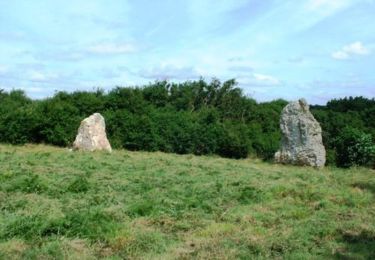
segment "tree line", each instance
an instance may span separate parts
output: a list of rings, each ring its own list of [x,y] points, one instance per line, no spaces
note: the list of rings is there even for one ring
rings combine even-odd
[[[174,83],[166,81],[157,81],[141,87],[117,87],[108,92],[99,89],[94,91],[58,92],[52,97],[39,100],[33,100],[27,97],[23,91],[19,90],[6,91],[0,90],[0,142],[13,144],[36,143],[43,143],[61,146],[70,146],[74,140],[79,125],[82,119],[98,111],[105,117],[108,137],[113,147],[131,150],[158,151],[195,155],[214,154],[231,158],[244,158],[248,156],[255,156],[269,161],[280,146],[281,134],[279,127],[280,114],[287,101],[281,99],[260,103],[244,94],[233,79],[221,83],[217,78],[209,82],[201,79],[196,81],[189,81],[182,83]],[[328,163],[346,167],[353,165],[370,165],[374,163],[375,100],[361,97],[330,100],[325,106],[312,106],[310,109],[323,128],[323,141],[328,152]]]

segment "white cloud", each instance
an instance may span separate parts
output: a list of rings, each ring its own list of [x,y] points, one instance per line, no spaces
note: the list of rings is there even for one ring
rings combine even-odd
[[[349,56],[346,52],[342,51],[337,51],[333,53],[332,52],[332,56],[334,59],[343,60],[348,59],[349,57]]]
[[[264,74],[255,73],[251,73],[251,74],[241,76],[236,78],[239,84],[239,86],[245,89],[260,92],[264,92],[269,91],[270,88],[280,88],[282,82],[280,80],[273,76]]]
[[[267,84],[274,85],[278,85],[280,84],[280,80],[274,77],[269,75],[259,74],[258,73],[254,73],[253,75],[256,81]]]
[[[189,3],[188,9],[192,14],[194,18],[205,17],[210,16],[211,18],[217,15],[218,14],[222,14],[241,7],[242,6],[247,3],[247,0],[234,0],[230,1],[222,0],[208,0],[204,1],[198,0],[191,0],[187,3]],[[207,12],[208,8],[211,12]]]
[[[370,50],[366,47],[359,41],[353,43],[343,47],[341,50],[336,51],[332,53],[332,58],[340,60],[344,60],[348,59],[353,56],[358,55],[368,55],[370,52]]]
[[[30,73],[30,80],[35,81],[45,81],[47,80],[47,76],[44,74],[40,72],[34,71]]]
[[[132,53],[136,51],[136,49],[134,45],[128,43],[126,44],[101,44],[89,47],[88,50],[90,53],[101,54],[121,54]]]
[[[309,18],[321,20],[333,15],[345,9],[349,8],[353,5],[361,1],[362,0],[309,0],[305,6],[305,11],[307,11],[307,13],[305,17],[305,19],[311,19]]]
[[[83,59],[87,56],[87,52],[72,49],[68,49],[66,50],[54,50],[49,52],[47,51],[43,51],[36,54],[35,55],[36,58],[40,60],[66,61],[79,61]]]
[[[349,45],[344,47],[343,50],[344,51],[349,54],[365,55],[369,53],[369,50],[360,42],[355,42]]]
[[[317,9],[328,8],[336,9],[341,7],[341,6],[345,5],[350,1],[346,0],[310,0],[307,5],[310,9],[315,10]]]
[[[58,75],[56,74],[49,74],[38,71],[32,71],[30,72],[29,73],[29,78],[31,81],[38,82],[46,82],[58,79]]]
[[[253,67],[252,66],[244,65],[231,65],[233,66],[229,66],[228,69],[230,71],[236,72],[240,72],[241,74],[241,72],[246,73],[253,71]]]
[[[298,64],[302,63],[306,60],[302,57],[291,57],[293,58],[289,58],[287,61],[290,63],[293,63]]]
[[[46,90],[40,87],[28,87],[27,90],[28,92],[37,93],[42,93]]]
[[[334,13],[353,4],[353,2],[356,2],[356,0],[309,0],[307,4],[307,10],[320,13],[322,14],[329,15]]]
[[[141,77],[151,79],[155,79],[162,80],[169,79],[186,80],[199,78],[199,74],[198,73],[193,67],[179,66],[178,66],[170,64],[167,65],[163,65],[156,67],[151,68],[146,70],[142,70],[138,73]]]

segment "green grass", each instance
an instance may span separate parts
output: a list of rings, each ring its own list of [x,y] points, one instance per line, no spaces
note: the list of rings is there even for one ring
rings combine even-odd
[[[19,147],[1,145],[0,150],[0,259],[225,259],[375,259],[375,171],[362,168],[344,170],[335,168],[317,169],[276,165],[254,159],[234,160],[212,157],[139,152],[115,151],[111,154],[70,152],[66,149],[31,145]]]

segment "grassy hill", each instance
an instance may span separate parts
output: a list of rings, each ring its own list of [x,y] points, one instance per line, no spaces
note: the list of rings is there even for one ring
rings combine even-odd
[[[29,145],[24,147],[0,146],[0,259],[94,259],[98,258],[119,259],[260,259],[278,258],[299,259],[345,258],[362,259],[375,259],[375,170],[361,168],[344,170],[335,168],[317,169],[276,165],[262,162],[254,159],[234,160],[212,157],[139,152],[115,151],[111,154],[70,152],[66,149]]]

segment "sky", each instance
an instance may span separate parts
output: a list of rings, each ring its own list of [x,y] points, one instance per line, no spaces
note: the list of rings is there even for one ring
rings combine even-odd
[[[209,81],[214,77],[223,81],[234,78],[245,94],[261,102],[280,98],[294,100],[302,97],[312,104],[325,104],[329,99],[350,96],[365,96],[371,98],[375,97],[375,0],[160,0],[156,1],[136,0],[68,0],[62,1],[40,0],[0,0],[0,90],[24,89],[31,98],[42,98],[51,96],[57,91],[93,90],[98,88],[109,90],[117,86],[133,86],[147,84],[156,80],[167,80],[175,82],[204,78]]]

